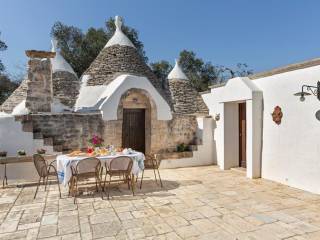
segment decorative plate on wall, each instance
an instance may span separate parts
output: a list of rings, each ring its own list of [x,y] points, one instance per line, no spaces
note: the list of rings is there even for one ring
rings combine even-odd
[[[281,124],[281,120],[283,116],[282,109],[278,106],[277,105],[274,109],[273,113],[271,114],[272,116],[273,121],[277,124],[279,125]]]

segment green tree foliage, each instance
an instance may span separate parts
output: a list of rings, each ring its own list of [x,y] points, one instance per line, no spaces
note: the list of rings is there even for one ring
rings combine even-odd
[[[5,51],[7,48],[7,44],[6,46],[5,42],[0,39],[0,51]],[[3,64],[0,58],[0,73],[4,71],[4,69],[5,69]],[[0,34],[1,36],[1,31]]]
[[[5,68],[0,58],[0,105],[4,102],[19,85],[19,83],[11,81],[8,76],[4,73]],[[5,51],[7,48],[7,44],[6,46],[5,42],[0,40],[0,51]]]
[[[87,32],[85,33],[80,29],[76,27],[66,25],[60,22],[56,22],[53,26],[51,30],[51,36],[57,39],[59,47],[63,56],[70,64],[78,75],[81,76],[84,71],[89,67],[92,62],[97,56],[109,39],[114,35],[115,29],[114,19],[110,18],[106,23],[106,28],[89,28]],[[145,54],[143,42],[139,41],[139,36],[137,31],[133,28],[126,26],[123,22],[122,30],[128,37],[136,47],[139,53],[144,59],[147,63],[147,58]]]
[[[210,62],[206,62],[202,59],[196,56],[195,52],[186,50],[180,51],[179,63],[185,73],[188,77],[192,85],[199,91],[203,91],[207,90],[209,86],[223,82],[231,78],[238,76],[246,76],[252,73],[252,70],[249,70],[247,64],[238,63],[236,69],[229,68],[222,66],[218,65],[214,65]],[[161,61],[152,63],[150,66],[152,70],[160,79],[165,80],[172,67],[167,61]]]
[[[0,105],[6,100],[19,85],[19,83],[11,81],[10,80],[8,76],[0,73]]]
[[[151,63],[150,66],[152,70],[157,77],[163,81],[165,81],[168,75],[172,69],[172,65],[167,61],[163,60],[162,61]]]

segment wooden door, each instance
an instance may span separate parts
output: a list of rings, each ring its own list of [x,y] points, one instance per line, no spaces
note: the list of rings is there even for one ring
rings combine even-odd
[[[138,151],[145,153],[145,109],[123,109],[123,115],[122,136],[122,147],[127,148],[131,148]]]
[[[246,168],[246,103],[240,103],[239,106],[239,166],[242,167]]]

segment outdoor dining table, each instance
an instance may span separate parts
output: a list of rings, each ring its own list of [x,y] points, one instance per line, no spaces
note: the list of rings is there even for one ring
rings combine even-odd
[[[59,181],[61,183],[65,186],[67,185],[71,178],[72,174],[71,170],[71,166],[75,166],[78,162],[89,157],[90,156],[74,156],[62,155],[58,155],[56,159],[57,161],[57,169]],[[104,167],[105,162],[106,163],[110,163],[110,161],[116,157],[122,156],[126,156],[131,158],[133,160],[133,164],[131,172],[133,176],[138,176],[140,172],[142,172],[144,168],[144,164],[145,156],[142,152],[133,151],[131,154],[116,153],[112,155],[95,156],[95,158],[98,158],[101,162]]]

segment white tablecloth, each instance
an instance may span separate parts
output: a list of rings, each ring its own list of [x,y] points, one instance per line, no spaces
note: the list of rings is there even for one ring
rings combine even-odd
[[[71,157],[67,155],[60,155],[58,156],[57,157],[57,170],[60,183],[67,185],[70,179],[72,174],[71,171],[71,166],[76,166],[77,162],[89,157],[85,156],[81,156]],[[139,152],[134,152],[130,154],[120,154],[103,156],[95,157],[101,160],[103,166],[106,161],[111,161],[113,158],[121,156],[127,156],[133,159],[132,173],[136,176],[138,176],[140,172],[144,169],[144,163],[145,157],[143,153]]]

